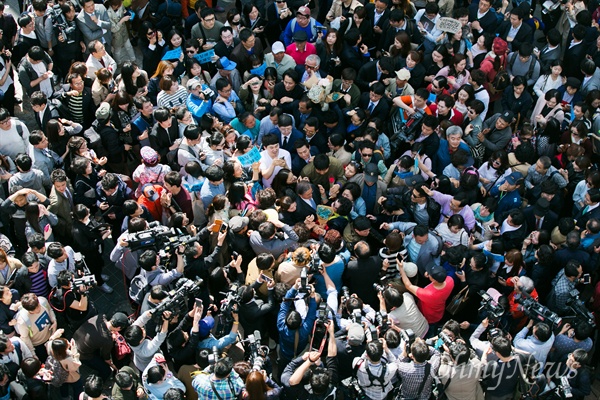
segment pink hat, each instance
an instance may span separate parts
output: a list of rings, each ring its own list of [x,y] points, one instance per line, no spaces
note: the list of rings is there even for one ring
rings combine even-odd
[[[310,17],[311,15],[311,11],[309,7],[305,6],[301,6],[300,8],[299,6],[297,13],[295,14],[301,14]]]
[[[140,153],[143,160],[145,164],[149,166],[153,166],[157,164],[158,162],[158,153],[152,148],[148,146],[145,146],[141,148]]]

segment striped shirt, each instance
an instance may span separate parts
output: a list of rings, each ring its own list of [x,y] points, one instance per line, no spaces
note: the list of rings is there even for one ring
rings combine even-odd
[[[78,95],[76,96],[68,96],[68,109],[71,116],[72,121],[79,123],[84,123],[83,106],[83,95]]]
[[[37,273],[29,273],[29,277],[32,283],[31,287],[30,292],[36,294],[37,296],[47,298],[49,294],[49,288],[47,276],[47,272],[40,268]]]
[[[183,86],[179,86],[178,90],[174,94],[170,94],[164,91],[159,92],[157,99],[157,105],[160,107],[165,107],[169,109],[183,105],[186,106],[187,95],[188,95],[187,91]]]

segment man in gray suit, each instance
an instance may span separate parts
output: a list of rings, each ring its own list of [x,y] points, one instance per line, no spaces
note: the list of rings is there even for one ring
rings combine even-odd
[[[561,54],[561,34],[554,28],[549,30],[546,37],[547,43],[541,50],[534,49],[534,54],[538,59],[540,63],[540,75],[549,74],[551,71],[551,62],[555,60],[560,60]]]
[[[597,68],[594,61],[586,58],[581,63],[581,69],[584,74],[584,78],[580,90],[581,94],[585,97],[589,92],[593,90],[600,89],[600,68]]]
[[[94,3],[94,0],[83,0],[83,8],[77,17],[76,22],[83,34],[85,45],[89,44],[93,40],[99,40],[105,45],[106,51],[110,53],[110,48],[112,40],[111,27],[111,23],[106,8],[102,5]]]
[[[434,265],[439,264],[439,257],[442,250],[442,243],[438,236],[430,233],[427,225],[418,225],[413,222],[394,222],[392,223],[382,223],[381,229],[389,231],[397,230],[404,235],[404,246],[408,251],[405,260],[415,263],[418,267],[419,274],[424,277],[426,272],[430,270]]]

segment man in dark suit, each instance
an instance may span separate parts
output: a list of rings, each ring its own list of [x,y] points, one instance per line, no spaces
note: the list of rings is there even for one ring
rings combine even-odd
[[[584,202],[585,204],[584,208],[575,216],[576,224],[581,230],[585,229],[588,221],[593,218],[596,219],[600,219],[600,190],[597,188],[592,188],[586,193]]]
[[[258,280],[251,285],[245,285],[240,287],[237,292],[241,299],[239,312],[240,322],[244,329],[244,331],[252,334],[257,330],[261,332],[262,337],[266,337],[267,327],[266,323],[267,319],[266,317],[274,308],[277,304],[274,299],[274,291],[275,281],[272,279],[266,282],[268,290],[268,300],[265,302],[256,296],[256,291],[265,283],[259,275]]]
[[[291,153],[292,157],[292,171],[295,176],[300,176],[301,172],[305,166],[309,164],[317,154],[319,154],[318,150],[315,146],[310,146],[306,139],[303,138],[296,141],[294,145],[295,151]]]
[[[359,103],[359,107],[369,112],[371,118],[379,118],[384,121],[389,117],[389,105],[384,95],[385,91],[385,87],[383,83],[377,82],[370,86],[369,93],[363,93]]]
[[[585,58],[586,50],[583,40],[586,34],[586,30],[584,26],[578,23],[572,30],[572,39],[565,51],[564,59],[569,61],[563,63],[563,75],[569,77],[574,77],[582,81],[584,77],[580,67],[581,61]]]
[[[511,10],[509,20],[502,23],[498,29],[499,37],[508,42],[510,49],[514,52],[519,50],[521,43],[526,42],[532,43],[533,39],[533,29],[528,24],[524,23],[522,8],[515,8]]]
[[[382,33],[387,29],[389,23],[389,19],[390,11],[388,8],[389,4],[389,0],[377,0],[373,3],[367,3],[365,6],[368,21],[372,24],[373,36],[373,43],[376,44],[380,43]]]
[[[416,139],[422,143],[421,154],[426,154],[429,158],[433,159],[438,151],[440,144],[440,138],[435,132],[439,124],[437,117],[430,115],[425,115],[422,122],[421,131],[420,137]]]
[[[306,120],[304,127],[304,134],[306,135],[306,139],[309,144],[311,148],[315,148],[317,150],[317,154],[321,153],[322,154],[327,153],[329,150],[327,139],[322,132],[326,129],[325,128],[321,129],[320,126],[319,119],[315,117],[311,117]]]
[[[34,111],[35,119],[39,129],[46,134],[46,128],[47,122],[51,119],[58,119],[60,115],[57,107],[48,101],[47,97],[42,91],[37,91],[32,94],[30,98],[32,107]]]
[[[285,114],[284,114],[279,117],[278,128],[276,128],[270,133],[275,133],[279,139],[280,148],[286,150],[291,154],[295,154],[295,149],[294,144],[297,140],[303,138],[303,134],[299,131],[293,126],[292,118]]]
[[[548,200],[540,197],[534,205],[530,205],[523,210],[529,231],[540,230],[544,230],[551,232],[558,223],[558,215],[550,210],[550,204]]]
[[[552,28],[547,34],[546,37],[547,43],[542,49],[534,52],[540,63],[540,75],[550,74],[551,70],[550,64],[555,60],[560,60],[561,52],[561,36],[557,29]]]
[[[82,76],[77,73],[72,73],[67,76],[66,81],[67,85],[63,85],[64,90],[60,98],[62,105],[60,109],[62,117],[69,120],[82,124],[84,130],[90,127],[95,118],[95,106],[90,88],[84,86],[84,81]],[[77,98],[81,96],[81,100]]]
[[[490,11],[492,5],[490,0],[479,0],[480,2],[472,1],[469,7],[469,21],[471,24],[472,31],[475,41],[482,33],[487,32],[495,35],[498,22],[495,12]]]
[[[313,117],[320,118],[320,111],[308,97],[305,93],[301,98],[298,103],[298,107],[294,109],[293,114],[296,129],[301,132],[303,131],[307,119]]]
[[[366,63],[358,72],[356,83],[363,92],[368,91],[371,83],[376,81],[381,82],[387,87],[391,76],[394,72],[394,66],[391,57],[383,57],[383,58]],[[388,80],[387,83],[383,80]]]
[[[299,181],[296,186],[296,192],[297,196],[296,201],[296,210],[294,214],[295,222],[303,222],[307,216],[311,215],[315,216],[315,222],[317,217],[316,211],[319,204],[322,204],[319,188],[309,182],[306,180],[304,181]]]
[[[351,28],[344,36],[344,45],[340,57],[342,64],[347,67],[350,67],[357,71],[365,64],[370,61],[369,51],[367,46],[361,42],[361,35],[359,30],[355,28]]]
[[[404,30],[409,35],[411,43],[417,44],[421,44],[423,40],[422,36],[414,20],[406,17],[404,11],[401,9],[394,9],[390,14],[389,21],[389,25],[381,36],[381,38],[378,49],[382,51],[389,51],[390,46],[394,43],[395,37],[400,31]]]

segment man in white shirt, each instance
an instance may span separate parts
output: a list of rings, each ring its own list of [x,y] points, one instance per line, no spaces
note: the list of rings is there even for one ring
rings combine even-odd
[[[18,154],[23,153],[28,154],[30,149],[29,140],[29,131],[25,124],[16,118],[11,118],[9,112],[4,108],[0,108],[0,153],[10,157],[14,160]]]
[[[271,187],[274,178],[280,170],[284,168],[291,169],[292,162],[290,152],[279,148],[279,139],[277,135],[269,132],[269,134],[265,135],[262,142],[265,149],[261,153],[260,168],[263,178],[263,184],[264,188]]]
[[[117,68],[117,65],[114,59],[107,53],[105,45],[99,40],[94,40],[89,43],[88,47],[88,51],[90,54],[86,62],[86,65],[88,69],[87,73],[87,77],[94,79],[96,78],[95,72],[103,68],[107,69],[114,75]]]

